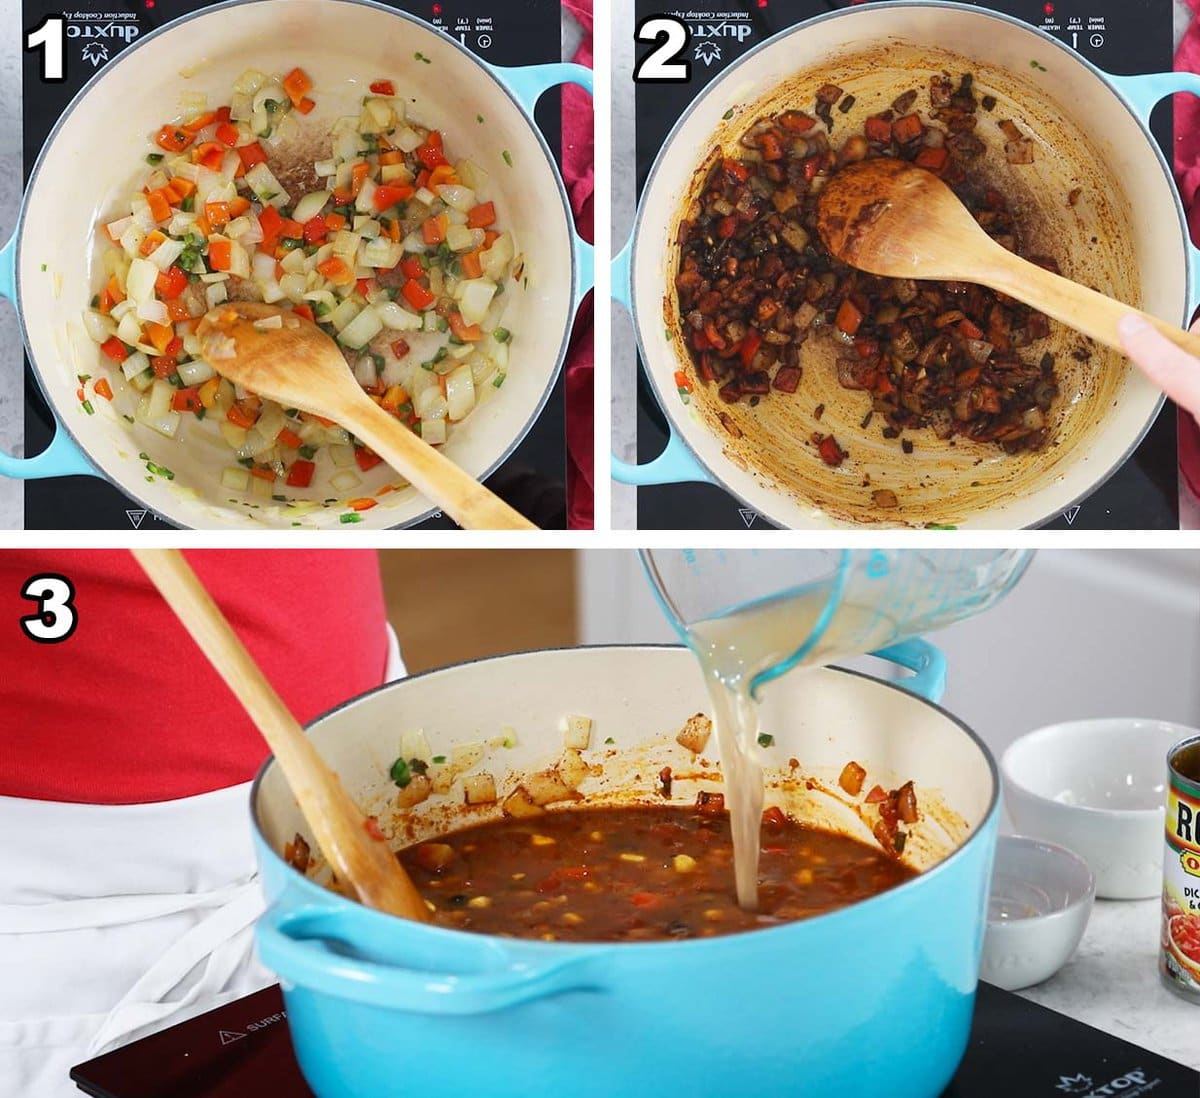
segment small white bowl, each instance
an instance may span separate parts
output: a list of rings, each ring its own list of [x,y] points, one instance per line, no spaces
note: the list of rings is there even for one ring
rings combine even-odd
[[[1081,939],[1091,911],[1095,892],[1095,877],[1083,859],[1063,847],[1025,836],[1003,836],[999,837],[989,895],[988,916],[980,978],[1007,990],[1017,990],[1042,982],[1059,970],[1073,954]]]
[[[1197,731],[1174,723],[1133,718],[1115,718],[1076,721],[1048,726],[1022,736],[1006,750],[1001,760],[1009,812],[1019,832],[1056,842],[1081,855],[1096,875],[1096,894],[1102,898],[1133,899],[1154,897],[1161,893],[1167,749]]]

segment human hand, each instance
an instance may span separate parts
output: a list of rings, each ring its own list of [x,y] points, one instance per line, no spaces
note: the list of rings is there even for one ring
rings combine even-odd
[[[1117,324],[1122,344],[1127,354],[1153,382],[1181,407],[1187,410],[1200,422],[1200,360],[1169,341],[1141,316],[1126,313]],[[1194,333],[1200,333],[1200,320],[1190,329]]]

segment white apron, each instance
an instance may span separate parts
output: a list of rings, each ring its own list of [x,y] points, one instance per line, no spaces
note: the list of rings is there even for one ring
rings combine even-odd
[[[82,805],[0,798],[0,1095],[24,1098],[79,1098],[68,1072],[74,1064],[267,986],[274,978],[253,956],[252,927],[263,906],[252,848],[248,783],[191,798],[133,806]],[[387,681],[405,674],[394,634],[389,628]]]

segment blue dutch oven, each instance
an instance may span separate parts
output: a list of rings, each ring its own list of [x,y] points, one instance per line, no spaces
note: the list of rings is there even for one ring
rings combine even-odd
[[[501,939],[406,922],[359,906],[299,875],[279,855],[296,832],[312,840],[278,768],[268,762],[252,791],[254,832],[269,907],[257,926],[261,958],[281,979],[296,1053],[308,1082],[321,1098],[374,1098],[387,1094],[729,1095],[746,1092],[923,1098],[941,1093],[965,1051],[973,1007],[1000,798],[995,762],[974,733],[935,703],[945,679],[942,656],[920,641],[879,653],[918,672],[898,685],[836,668],[780,678],[763,689],[763,726],[774,733],[767,773],[786,774],[791,755],[827,790],[851,757],[868,769],[867,782],[915,780],[927,824],[935,814],[949,829],[911,837],[904,856],[924,872],[898,888],[829,915],[749,933],[686,942],[585,944]],[[584,757],[603,763],[604,775],[581,788],[590,803],[636,792],[661,804],[638,774],[673,760],[678,774],[694,770],[673,734],[692,713],[708,710],[703,682],[690,652],[674,647],[602,647],[531,652],[473,662],[412,677],[360,697],[314,722],[308,733],[355,798],[388,829],[396,825],[387,809],[395,792],[387,773],[403,731],[421,727],[437,754],[515,727],[518,744],[483,759],[504,793],[524,770],[544,766],[562,751],[562,716],[576,712],[593,718],[593,749]],[[768,790],[768,802],[796,805],[810,818],[853,831],[857,817],[832,796]],[[671,799],[689,804],[702,784],[677,778]],[[416,809],[444,822],[435,797]]]
[[[89,416],[77,396],[79,374],[103,375],[100,353],[84,332],[80,316],[103,279],[98,225],[128,211],[128,196],[142,185],[149,139],[165,121],[196,109],[180,101],[183,94],[203,93],[214,106],[246,69],[285,72],[300,65],[313,77],[317,107],[303,124],[316,126],[359,111],[359,97],[367,81],[391,78],[416,121],[444,131],[452,156],[471,160],[488,175],[485,194],[496,201],[501,224],[513,231],[525,259],[523,279],[511,281],[504,322],[514,335],[514,361],[504,386],[478,407],[447,443],[444,452],[480,480],[506,460],[542,412],[564,360],[576,307],[592,284],[592,249],[575,235],[568,199],[552,155],[533,119],[534,105],[546,90],[568,82],[592,89],[591,70],[567,63],[503,69],[480,60],[456,39],[414,17],[366,0],[232,0],[178,18],[126,48],[93,77],[62,114],[34,166],[14,235],[0,251],[0,293],[15,303],[35,376],[58,422],[48,449],[26,460],[0,454],[0,475],[25,478],[79,474],[105,477],[140,505],[183,527],[339,526],[338,507],[298,513],[220,486],[230,452],[193,432],[176,443],[122,417],[133,408],[96,398]],[[411,489],[386,495],[361,517],[362,528],[416,523],[431,513],[430,504]],[[353,495],[372,495],[396,476],[383,465],[363,475]],[[174,471],[173,479],[147,474],[147,460]],[[318,502],[331,491],[317,482],[308,493]],[[183,435],[208,424],[185,423]],[[306,498],[304,489],[289,489],[289,497]]]
[[[678,226],[704,179],[715,148],[736,150],[738,138],[762,115],[789,107],[810,108],[818,85],[833,81],[856,99],[849,114],[835,114],[835,142],[910,87],[921,91],[916,106],[927,114],[929,76],[940,71],[975,73],[976,89],[998,98],[993,112],[980,111],[977,131],[995,151],[1004,142],[995,122],[1012,117],[1036,144],[1033,164],[1000,168],[1004,187],[1024,211],[1025,246],[1055,255],[1069,276],[1104,290],[1174,324],[1187,324],[1200,298],[1200,254],[1189,241],[1185,215],[1167,163],[1148,127],[1154,105],[1176,91],[1200,94],[1200,77],[1189,72],[1119,77],[1101,71],[1060,40],[1010,16],[969,4],[898,0],[837,10],[780,33],[742,56],[697,96],[664,142],[643,191],[631,240],[613,263],[613,295],[631,311],[648,380],[671,430],[662,454],[642,466],[613,459],[613,476],[628,485],[712,482],[782,527],[805,528],[859,523],[1017,528],[1039,526],[1086,498],[1129,458],[1161,409],[1162,395],[1117,353],[1096,347],[1086,363],[1073,358],[1081,338],[1059,326],[1035,350],[1054,352],[1062,394],[1050,418],[1053,444],[1038,452],[1007,456],[991,445],[939,442],[930,431],[917,432],[913,455],[859,426],[866,404],[839,386],[817,340],[805,345],[806,374],[795,397],[773,394],[754,407],[721,403],[714,387],[695,380],[690,393],[678,391],[677,370],[695,376],[677,317]],[[824,465],[808,441],[813,433],[834,434],[851,455],[837,470]],[[881,509],[872,496],[880,486],[895,490],[899,507]],[[1078,188],[1075,206],[1065,199]]]

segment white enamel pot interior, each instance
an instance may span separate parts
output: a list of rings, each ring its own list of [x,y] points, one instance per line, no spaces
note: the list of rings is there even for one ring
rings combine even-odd
[[[87,338],[79,316],[102,282],[96,225],[117,216],[144,174],[152,137],[163,123],[182,114],[181,93],[206,92],[213,107],[227,100],[235,79],[248,68],[284,73],[299,65],[313,77],[317,107],[303,124],[320,137],[335,117],[358,112],[359,98],[371,80],[390,78],[419,123],[443,130],[450,157],[471,159],[488,173],[487,195],[495,200],[500,224],[514,232],[528,282],[509,280],[504,324],[513,332],[513,355],[506,381],[457,428],[443,450],[479,480],[499,466],[531,427],[549,395],[565,353],[573,312],[575,277],[571,221],[564,190],[546,144],[510,90],[459,43],[411,16],[358,0],[252,0],[202,9],[165,27],[119,55],[79,93],[54,130],[35,166],[17,230],[16,301],[34,371],[56,415],[94,467],[128,495],[175,524],[191,527],[338,527],[344,505],[299,515],[279,504],[222,488],[219,474],[233,459],[209,422],[185,421],[175,442],[122,418],[133,408],[93,397],[94,415],[86,415],[77,398],[78,374],[103,374],[98,347]],[[383,528],[415,522],[432,512],[429,501],[409,488],[382,496],[377,507],[361,514],[361,527]],[[325,452],[311,490],[285,489],[290,497],[322,500],[337,495],[326,483],[334,467]],[[380,464],[349,495],[365,497],[398,480],[397,474]],[[174,480],[149,476],[142,454],[175,472]]]
[[[1007,192],[1037,249],[1055,255],[1066,273],[1177,325],[1189,318],[1189,261],[1183,215],[1166,163],[1141,120],[1104,75],[1060,42],[1009,17],[961,5],[920,2],[858,7],[812,20],[761,45],[711,83],[679,122],[658,156],[641,204],[632,248],[632,300],[640,347],[654,388],[675,432],[709,477],[780,526],[803,528],[866,524],[1017,528],[1041,525],[1088,495],[1128,458],[1157,416],[1163,398],[1120,354],[1097,347],[1086,364],[1070,356],[1084,341],[1062,325],[1024,354],[1054,351],[1062,393],[1051,416],[1052,443],[1039,453],[1008,456],[997,447],[960,440],[943,444],[928,430],[905,434],[916,443],[913,454],[859,424],[870,402],[839,387],[819,339],[805,344],[805,376],[795,397],[773,393],[756,407],[723,405],[713,387],[697,381],[689,406],[681,402],[673,376],[677,369],[695,373],[679,338],[674,276],[678,264],[677,227],[715,149],[733,150],[740,135],[762,114],[787,107],[810,109],[819,84],[834,81],[858,100],[848,116],[835,112],[835,142],[908,88],[919,89],[918,108],[928,108],[928,76],[939,71],[974,72],[976,92],[995,94],[999,104],[990,115],[982,110],[977,132],[988,144],[984,170]],[[1006,165],[995,121],[1010,117],[1037,142],[1033,166]],[[837,470],[824,465],[809,440],[813,433],[834,434],[850,456]],[[878,487],[895,490],[900,506],[882,511],[871,498]],[[721,412],[731,417],[742,438],[720,423]],[[1073,208],[1065,198],[1076,187],[1083,193]],[[826,410],[818,423],[813,410],[822,402]]]
[[[712,713],[702,677],[691,651],[678,647],[616,646],[527,652],[466,663],[401,680],[352,701],[315,722],[307,733],[359,805],[375,817],[396,845],[502,814],[498,805],[466,807],[459,778],[448,795],[435,795],[408,813],[396,810],[396,788],[389,776],[404,732],[423,730],[433,753],[452,758],[455,746],[483,743],[486,755],[470,772],[491,772],[502,799],[524,775],[561,759],[565,718],[574,713],[592,718],[591,745],[583,757],[596,768],[580,788],[588,803],[664,803],[654,777],[664,764],[675,769],[671,803],[692,804],[699,789],[720,790],[716,739],[711,738],[700,763],[674,737],[693,713]],[[887,789],[911,778],[917,787],[924,819],[911,832],[903,858],[915,868],[925,870],[969,841],[998,810],[998,781],[994,761],[974,735],[944,710],[891,684],[852,672],[823,669],[781,677],[763,688],[762,725],[776,740],[765,752],[769,800],[809,820],[874,844],[870,831],[837,788],[837,776],[848,760],[855,759],[868,770],[865,789],[877,781]],[[267,846],[278,855],[297,832],[318,849],[280,770],[271,762],[260,776],[252,812]],[[308,902],[322,902],[322,894],[290,870],[281,878],[309,892]],[[515,747],[490,746],[488,741],[515,734]],[[267,873],[268,892],[281,873]]]

